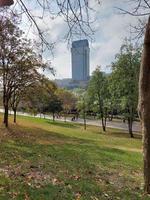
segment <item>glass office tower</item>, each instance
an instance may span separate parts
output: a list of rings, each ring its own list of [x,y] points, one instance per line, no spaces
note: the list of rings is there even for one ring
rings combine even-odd
[[[89,56],[90,50],[88,40],[77,40],[79,41],[74,41],[72,44],[71,52],[72,68],[72,80],[79,81],[85,81],[89,79],[89,67],[90,69],[89,62]]]

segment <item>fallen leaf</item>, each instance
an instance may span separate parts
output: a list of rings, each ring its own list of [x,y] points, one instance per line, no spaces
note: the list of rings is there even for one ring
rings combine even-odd
[[[75,194],[75,200],[80,200],[81,196],[81,193],[79,192]]]
[[[52,184],[55,185],[58,183],[58,179],[55,178],[52,180]]]
[[[25,193],[25,199],[23,200],[30,200],[28,195],[29,194]]]

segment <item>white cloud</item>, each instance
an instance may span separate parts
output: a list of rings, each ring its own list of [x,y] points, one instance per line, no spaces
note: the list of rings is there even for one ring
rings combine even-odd
[[[98,30],[96,34],[96,39],[94,43],[92,44],[91,45],[91,71],[93,71],[97,65],[101,65],[103,70],[108,71],[108,69],[106,66],[112,64],[110,63],[114,60],[115,54],[119,52],[120,47],[122,44],[125,37],[130,37],[130,32],[129,27],[132,21],[132,25],[135,24],[136,24],[136,19],[128,15],[123,16],[121,15],[113,14],[109,17],[103,18],[100,22],[98,28],[97,27]]]
[[[69,49],[66,48],[66,44],[64,43],[60,43],[56,46],[56,51],[58,52],[54,55],[54,59],[52,61],[52,65],[56,70],[56,78],[61,78],[59,79],[71,77],[71,55]]]

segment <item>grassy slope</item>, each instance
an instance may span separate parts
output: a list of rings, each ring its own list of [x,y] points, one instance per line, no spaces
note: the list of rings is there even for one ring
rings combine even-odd
[[[74,199],[79,200],[95,200],[116,199],[127,200],[150,199],[147,197],[142,195],[142,164],[141,143],[141,139],[130,139],[127,134],[123,134],[116,130],[110,130],[104,135],[98,127],[88,126],[88,130],[84,131],[81,125],[77,125],[60,122],[53,123],[48,120],[23,117],[19,117],[17,126],[11,124],[8,131],[2,126],[0,129],[0,138],[1,142],[0,149],[0,199],[16,199],[51,200],[70,200]]]

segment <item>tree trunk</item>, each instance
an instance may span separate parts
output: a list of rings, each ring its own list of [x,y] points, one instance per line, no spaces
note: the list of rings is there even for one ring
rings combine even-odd
[[[16,114],[17,110],[15,109],[13,109],[14,113],[14,123],[16,123]]]
[[[150,17],[149,19],[146,30],[144,42],[144,46],[141,65],[140,71],[139,88],[139,113],[142,125],[143,140],[143,144],[144,164],[144,188],[145,192],[150,194]]]
[[[86,130],[86,115],[84,111],[84,130]]]
[[[131,117],[128,117],[128,128],[130,136],[132,139],[134,137],[132,129],[133,121]]]
[[[110,121],[113,121],[113,111],[111,112]]]
[[[125,117],[124,119],[123,117],[123,123],[127,122],[126,121]]]
[[[105,128],[105,132],[106,130],[107,117],[104,118]]]
[[[113,112],[112,110],[108,116],[108,120],[111,121],[113,120]]]
[[[64,113],[64,122],[66,122],[66,113]]]
[[[104,132],[106,132],[106,125],[105,120],[102,116],[102,127]]]
[[[6,127],[8,127],[8,105],[6,103],[4,106],[4,121],[3,121]]]
[[[53,123],[55,120],[55,115],[56,114],[52,113],[53,119]]]

